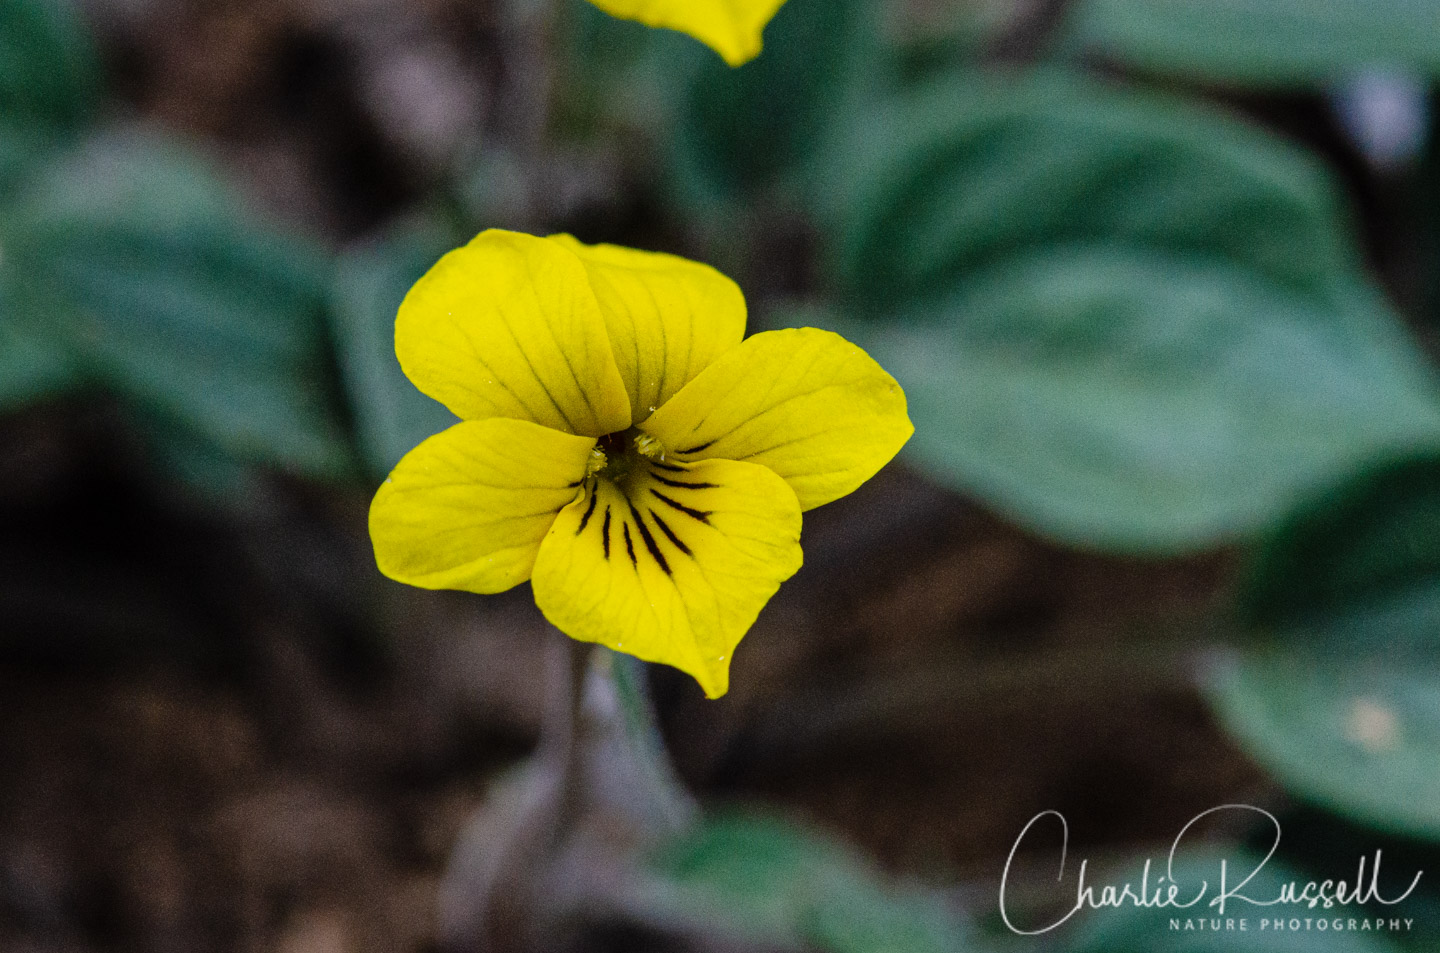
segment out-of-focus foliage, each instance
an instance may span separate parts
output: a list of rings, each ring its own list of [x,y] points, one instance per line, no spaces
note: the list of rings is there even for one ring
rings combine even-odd
[[[862,338],[906,388],[918,429],[909,454],[943,481],[977,494],[1058,539],[1140,553],[1184,551],[1255,533],[1286,511],[1298,494],[1385,450],[1440,436],[1440,414],[1429,379],[1383,307],[1340,309],[1320,305],[1224,263],[1157,252],[1095,245],[1052,249],[1015,259],[977,275],[950,299],[917,305],[902,322],[862,325]]]
[[[1440,663],[1434,646],[1397,645],[1396,631],[1436,630],[1440,620],[1433,597],[1420,603],[1363,609],[1297,633],[1277,645],[1247,650],[1221,667],[1213,694],[1225,724],[1246,749],[1288,788],[1306,800],[1387,831],[1433,840],[1440,839]]]
[[[1300,796],[1379,828],[1440,840],[1440,459],[1430,456],[1402,461],[1365,474],[1305,505],[1269,542],[1256,561],[1246,600],[1248,622],[1263,629],[1262,639],[1219,667],[1213,693],[1224,720],[1248,750]]]
[[[1080,48],[1118,58],[1144,70],[1261,87],[1314,85],[1331,82],[1377,64],[1440,76],[1440,19],[1431,0],[1079,0],[1070,14],[1070,40]]]
[[[351,472],[352,455],[325,337],[323,309],[332,266],[324,250],[257,220],[205,160],[164,134],[95,126],[102,83],[91,44],[72,7],[54,0],[4,0],[0,7],[0,341],[0,407],[13,407],[85,385],[121,395],[170,462],[203,483],[243,464],[259,464],[313,477],[334,478]]]
[[[1440,457],[1426,456],[1399,460],[1366,472],[1308,501],[1275,531],[1256,555],[1242,599],[1245,620],[1254,626],[1276,628],[1344,613],[1356,605],[1429,593],[1440,605]]]
[[[332,324],[342,371],[362,453],[371,472],[385,474],[413,447],[456,421],[442,404],[420,393],[403,373],[395,356],[394,330],[396,313],[407,292],[441,256],[467,239],[430,221],[418,221],[376,243],[355,248],[340,259],[332,293]]]
[[[776,819],[723,813],[700,823],[694,830],[666,845],[652,861],[653,880],[641,901],[650,919],[682,928],[695,925],[706,935],[726,935],[769,948],[800,948],[828,953],[956,953],[973,948],[965,931],[935,898],[887,883],[850,849],[822,836]]]
[[[1178,98],[1102,85],[1081,75],[1043,74],[1010,83],[959,73],[879,99],[844,125],[811,186],[826,223],[837,285],[849,301],[883,313],[904,301],[950,290],[985,268],[1026,253],[1079,245],[1157,250],[1241,268],[1290,292],[1325,302],[1342,302],[1359,269],[1335,185],[1313,158],[1254,127]]]
[[[694,198],[741,196],[758,190],[796,169],[824,137],[840,106],[875,80],[879,47],[877,6],[867,0],[789,0],[768,29],[766,51],[758,59],[735,71],[707,59],[691,66],[675,131],[675,155],[683,189]]]
[[[55,128],[76,126],[90,117],[97,108],[101,86],[97,61],[89,36],[82,27],[74,7],[63,0],[0,0],[0,140],[6,140],[24,126]]]
[[[67,354],[37,330],[21,320],[20,315],[25,312],[35,313],[28,303],[27,291],[17,283],[0,280],[0,412],[18,407],[38,398],[63,391],[74,383],[76,378]]]
[[[1311,158],[1255,129],[1177,100],[1108,89],[1078,77],[1048,76],[999,85],[974,77],[949,78],[873,105],[834,148],[830,175],[819,176],[840,300],[858,311],[891,318],[856,330],[908,389],[918,430],[908,452],[939,479],[990,501],[1017,519],[1065,541],[1128,551],[1175,553],[1253,534],[1284,513],[1299,495],[1385,449],[1440,439],[1440,408],[1431,371],[1362,272],[1333,185]]]
[[[89,37],[71,6],[59,0],[0,0],[0,411],[61,390],[74,380],[67,355],[21,316],[30,309],[28,291],[3,278],[14,226],[8,202],[24,180],[96,109],[99,89],[98,69]]]
[[[174,422],[238,458],[320,477],[343,475],[349,464],[349,450],[332,395],[321,323],[330,263],[322,251],[254,223],[203,163],[174,144],[140,136],[120,135],[98,137],[35,176],[11,205],[2,280],[26,297],[18,318],[53,335],[88,378],[130,399],[142,410]]]

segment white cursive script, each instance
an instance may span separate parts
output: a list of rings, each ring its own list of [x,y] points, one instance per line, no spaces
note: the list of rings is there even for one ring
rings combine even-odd
[[[1050,818],[1058,821],[1062,835],[1057,883],[1064,883],[1070,826],[1060,811],[1043,811],[1028,822],[1016,840],[1007,859],[1000,886],[999,905],[1002,920],[1012,932],[1025,936],[1044,934],[1058,928],[1082,910],[1121,907],[1190,909],[1208,898],[1208,906],[1223,918],[1228,903],[1242,903],[1260,907],[1289,906],[1326,909],[1371,903],[1391,906],[1406,900],[1417,887],[1424,871],[1417,871],[1408,888],[1399,897],[1385,898],[1379,888],[1382,850],[1360,859],[1355,879],[1283,883],[1276,896],[1255,897],[1244,891],[1276,853],[1282,835],[1278,819],[1263,809],[1249,805],[1231,804],[1209,809],[1189,821],[1177,835],[1166,858],[1164,875],[1152,880],[1152,861],[1146,858],[1139,881],[1098,887],[1087,882],[1088,860],[1080,861],[1074,906],[1053,922],[1027,930],[1013,923],[1005,899],[1015,855],[1037,824]],[[1186,838],[1198,822],[1223,812],[1252,812],[1266,819],[1273,829],[1273,838],[1265,857],[1236,872],[1225,858],[1219,862],[1217,889],[1212,893],[1210,881],[1181,885],[1175,878],[1175,860]]]

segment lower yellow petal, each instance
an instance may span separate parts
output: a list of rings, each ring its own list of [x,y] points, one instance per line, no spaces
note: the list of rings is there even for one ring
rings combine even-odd
[[[584,496],[562,511],[541,546],[532,580],[537,604],[549,621],[575,639],[599,643],[648,661],[672,665],[692,675],[711,699],[727,692],[729,664],[735,648],[771,596],[801,565],[799,504],[785,482],[762,466],[714,459],[686,467],[646,464],[626,479],[624,489],[602,477],[589,480]]]
[[[595,440],[563,433],[526,421],[495,418],[476,422],[462,422],[420,444],[402,459],[373,501],[370,513],[370,531],[379,569],[390,578],[419,587],[493,593],[508,589],[528,579],[540,544],[559,512],[577,498]]]
[[[850,493],[892,459],[913,432],[904,394],[898,383],[859,347],[830,332],[807,328],[760,333],[722,355],[639,427],[660,442],[669,458],[684,461],[718,458],[749,461],[769,468],[788,481],[806,511]]]
[[[732,66],[739,66],[758,55],[762,50],[762,31],[786,0],[591,0],[596,6],[615,16],[640,22],[649,26],[676,30],[687,34],[711,47]]]

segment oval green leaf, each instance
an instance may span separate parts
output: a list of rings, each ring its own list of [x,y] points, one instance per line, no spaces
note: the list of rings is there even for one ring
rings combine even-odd
[[[465,240],[436,225],[421,223],[371,245],[357,247],[341,257],[333,286],[331,319],[345,385],[365,462],[375,474],[386,474],[417,444],[453,424],[457,420],[443,405],[421,393],[403,374],[396,356],[394,338],[396,313],[408,290],[447,252]]]
[[[1081,0],[1073,6],[1068,23],[1068,40],[1083,50],[1102,53],[1151,72],[1262,87],[1317,86],[1378,65],[1440,76],[1440,13],[1431,0]]]
[[[1353,278],[1356,260],[1336,190],[1322,168],[1304,153],[1221,113],[1170,97],[1113,89],[1078,76],[1042,74],[1019,82],[998,83],[979,76],[953,76],[876,104],[845,127],[846,133],[828,149],[820,172],[812,177],[814,199],[829,227],[833,270],[841,291],[872,311],[889,311],[896,301],[945,291],[976,270],[1037,247],[1086,242],[1159,248],[1172,253],[1228,259],[1294,292],[1330,301]]]
[[[66,391],[78,384],[79,379],[66,348],[44,325],[33,324],[26,316],[34,313],[26,306],[24,284],[13,279],[7,281],[4,270],[0,267],[0,413],[7,413]]]
[[[0,0],[0,117],[7,125],[74,126],[88,118],[96,107],[101,84],[98,60],[89,36],[70,0]]]
[[[53,327],[87,373],[152,414],[203,437],[237,458],[317,477],[348,474],[352,461],[324,336],[323,311],[330,270],[328,257],[308,243],[264,224],[247,211],[204,162],[170,142],[133,135],[95,139],[50,167],[18,198],[1,267],[36,293],[28,301],[30,324]]]
[[[1434,636],[1440,629],[1440,592],[1440,588],[1357,609],[1327,624],[1296,631],[1279,645],[1248,649],[1219,668],[1210,694],[1223,724],[1247,752],[1298,798],[1386,832],[1440,842],[1440,646]],[[1421,632],[1431,644],[1414,644]]]
[[[834,953],[955,953],[974,948],[961,920],[921,889],[888,883],[848,846],[773,817],[725,813],[705,819],[658,851],[651,864],[652,880],[636,899],[636,907],[655,921],[682,926],[708,938],[727,937],[766,948],[796,948]]]
[[[1359,470],[1341,485],[1309,498],[1264,544],[1247,580],[1244,620],[1265,636],[1219,669],[1212,694],[1222,720],[1243,746],[1298,798],[1391,833],[1440,841],[1440,450]]]
[[[695,62],[688,73],[675,141],[676,170],[686,195],[705,201],[769,185],[792,170],[812,152],[836,110],[870,68],[875,51],[876,6],[866,0],[789,0],[766,29],[764,51],[755,60],[739,68],[729,68],[712,56],[686,51]]]
[[[1349,480],[1306,501],[1261,547],[1245,588],[1242,619],[1265,637],[1220,668],[1212,695],[1223,722],[1241,744],[1296,796],[1360,822],[1397,834],[1440,841],[1440,451],[1359,470]]]
[[[1246,623],[1266,630],[1302,625],[1355,607],[1425,589],[1440,590],[1440,451],[1408,456],[1348,476],[1343,483],[1306,501],[1263,541],[1249,569],[1241,600]]]
[[[1069,544],[1145,554],[1177,554],[1247,537],[1287,513],[1300,497],[1374,457],[1440,438],[1440,409],[1431,372],[1390,313],[1361,289],[1352,289],[1349,308],[1331,308],[1226,263],[1102,246],[1052,250],[1007,262],[970,279],[963,293],[913,308],[906,321],[859,322],[847,329],[905,386],[917,432],[905,452],[939,481],[977,496],[1027,526]]]

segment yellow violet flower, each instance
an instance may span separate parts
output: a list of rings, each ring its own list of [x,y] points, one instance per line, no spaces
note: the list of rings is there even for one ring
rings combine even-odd
[[[549,621],[570,636],[685,670],[713,698],[726,693],[732,652],[769,598],[801,566],[801,513],[850,493],[892,458],[913,432],[901,387],[861,349],[830,332],[811,328],[764,332],[743,340],[747,306],[737,285],[710,267],[666,254],[491,230],[443,258],[406,296],[396,320],[396,349],[402,368],[419,389],[448,406],[463,421],[422,443],[400,462],[374,498],[369,525],[380,570],[395,580],[426,588],[496,593],[530,579],[538,606]]]
[[[639,22],[652,27],[672,29],[688,34],[717,51],[731,67],[743,65],[762,51],[762,31],[786,0],[590,0],[594,5],[614,16]]]

